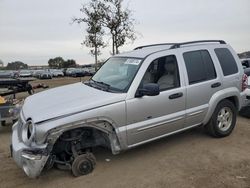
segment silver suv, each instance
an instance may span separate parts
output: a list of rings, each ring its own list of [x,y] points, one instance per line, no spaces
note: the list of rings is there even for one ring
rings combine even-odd
[[[229,135],[235,127],[237,112],[245,101],[244,91],[246,84],[246,79],[239,59],[233,49],[223,41],[211,40],[172,44],[162,44],[143,46],[137,48],[131,52],[120,54],[110,58],[88,82],[78,83],[53,89],[36,94],[27,98],[23,105],[19,121],[13,127],[11,150],[15,161],[29,177],[37,177],[44,170],[54,166],[64,169],[70,169],[74,176],[89,174],[94,169],[96,162],[93,152],[98,147],[105,147],[110,149],[114,155],[121,152],[160,138],[202,125],[206,128],[209,134],[215,137],[224,137]]]

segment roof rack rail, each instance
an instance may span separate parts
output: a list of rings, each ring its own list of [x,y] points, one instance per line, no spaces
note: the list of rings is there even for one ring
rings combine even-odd
[[[200,43],[210,43],[211,42],[212,43],[217,42],[221,44],[226,44],[226,42],[222,40],[201,40],[197,41],[193,41],[180,43],[173,44],[170,48],[171,49],[179,48],[183,45],[191,44]]]
[[[157,46],[170,45],[174,45],[177,43],[160,43],[158,44],[154,44],[141,46],[134,48],[134,50],[143,49],[141,48],[150,47]]]

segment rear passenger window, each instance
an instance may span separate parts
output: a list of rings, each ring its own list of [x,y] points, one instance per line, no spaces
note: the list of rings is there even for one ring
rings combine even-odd
[[[216,78],[216,73],[213,62],[208,51],[204,50],[200,50],[198,51],[187,52],[183,54],[183,55],[185,62],[189,80],[189,84],[192,84],[204,81],[209,80]]]
[[[215,49],[215,52],[219,60],[221,67],[223,71],[224,76],[225,76],[237,73],[238,72],[238,68],[235,60],[231,52],[226,48],[219,48]]]

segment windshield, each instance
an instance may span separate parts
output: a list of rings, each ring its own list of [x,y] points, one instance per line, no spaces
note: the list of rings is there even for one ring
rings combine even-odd
[[[108,60],[98,71],[92,78],[90,81],[91,82],[101,85],[100,84],[107,88],[107,90],[113,90],[119,92],[127,92],[127,91],[137,72],[140,66],[142,60],[137,58],[116,57],[113,57]]]

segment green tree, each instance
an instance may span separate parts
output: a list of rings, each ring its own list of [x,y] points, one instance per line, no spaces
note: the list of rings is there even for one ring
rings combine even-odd
[[[103,19],[102,18],[102,23],[104,27],[106,27],[111,35],[112,41],[112,54],[114,55],[119,53],[119,48],[124,45],[127,40],[131,40],[132,42],[136,39],[135,28],[134,30],[135,19],[132,18],[132,11],[127,8],[122,8],[122,6],[123,0],[103,0],[102,3],[102,11],[101,11]]]
[[[73,18],[73,22],[80,24],[84,22],[87,26],[86,30],[87,34],[82,44],[86,45],[87,47],[91,48],[90,53],[95,56],[95,64],[97,65],[98,60],[97,58],[100,53],[100,49],[106,46],[103,38],[106,33],[104,32],[107,31],[111,35],[112,41],[112,54],[114,55],[119,53],[119,48],[125,44],[129,40],[133,41],[136,39],[135,28],[134,30],[135,19],[132,18],[132,12],[127,8],[123,8],[123,0],[90,0],[90,2],[82,7],[80,10],[83,14],[83,18]]]
[[[104,48],[105,44],[103,40],[104,31],[103,29],[101,20],[103,19],[102,8],[102,4],[100,1],[96,0],[92,0],[88,3],[90,4],[83,5],[81,9],[79,10],[82,12],[83,16],[82,18],[73,18],[73,22],[75,22],[79,24],[84,23],[87,25],[86,31],[87,33],[84,40],[82,44],[90,48],[91,48],[90,52],[95,58],[95,69],[97,70],[98,57],[101,53],[100,48]]]
[[[48,64],[50,68],[62,68],[63,62],[64,64],[64,59],[61,57],[55,57],[57,58],[49,59]]]
[[[67,68],[72,67],[76,67],[77,65],[75,61],[76,60],[70,59],[68,60],[63,62],[61,69],[62,68]]]
[[[57,57],[55,58],[49,59],[48,64],[50,68],[63,68],[76,67],[77,64],[76,64],[75,60],[71,59],[70,59],[66,61],[61,57]]]
[[[15,62],[8,63],[6,67],[7,70],[15,70],[24,69],[28,69],[28,65],[23,63],[24,62],[18,61],[13,61]]]

